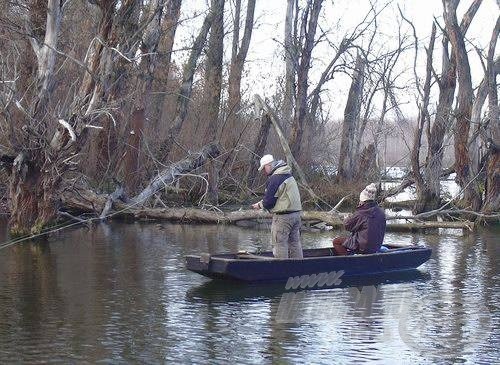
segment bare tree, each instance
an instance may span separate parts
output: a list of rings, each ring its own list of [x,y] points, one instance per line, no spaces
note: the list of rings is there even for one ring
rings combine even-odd
[[[157,63],[157,51],[161,34],[161,22],[164,3],[159,0],[152,0],[145,14],[147,24],[140,45],[140,53],[139,68],[136,74],[136,95],[133,100],[133,109],[129,121],[127,130],[128,134],[128,139],[125,150],[124,156],[121,160],[124,168],[123,179],[127,194],[131,195],[135,190],[140,181],[139,166],[139,154],[141,147],[141,140],[143,133],[149,101],[151,97],[151,91],[154,78],[154,74]]]
[[[113,15],[111,28],[106,39],[96,39],[95,42],[104,42],[104,48],[100,54],[98,80],[93,87],[92,94],[85,113],[91,115],[105,108],[108,113],[99,113],[99,122],[102,127],[97,134],[91,141],[94,166],[93,173],[107,172],[101,175],[105,181],[109,175],[114,175],[118,156],[110,152],[118,149],[118,127],[117,120],[124,119],[123,106],[125,101],[124,94],[127,83],[131,80],[135,67],[134,59],[139,47],[143,33],[147,24],[140,24],[140,16],[142,8],[140,2],[127,0],[117,6],[104,1],[102,11],[111,11]]]
[[[204,99],[206,111],[207,125],[207,131],[206,136],[210,142],[214,142],[217,138],[217,134],[222,84],[222,70],[223,50],[224,28],[224,0],[212,0],[212,11],[214,17],[210,32],[207,55],[205,77]],[[214,160],[208,163],[209,177],[209,189],[207,197],[211,203],[217,204],[218,200],[218,172]]]
[[[30,42],[37,61],[35,78],[36,92],[26,109],[18,100],[16,106],[24,112],[25,126],[23,132],[24,146],[19,146],[22,150],[15,151],[16,155],[9,166],[10,182],[9,196],[11,204],[11,231],[15,234],[23,234],[30,230],[36,231],[40,229],[53,218],[57,209],[54,194],[61,178],[50,173],[53,164],[46,158],[55,153],[63,147],[62,137],[52,141],[52,150],[46,150],[47,144],[44,134],[49,121],[47,117],[48,109],[48,101],[53,90],[54,70],[56,62],[56,52],[62,14],[62,4],[60,0],[50,0],[46,3],[28,8],[28,18],[33,19],[46,19],[45,24],[38,30],[43,36],[39,38],[30,36]]]
[[[308,0],[302,17],[301,30],[301,38],[303,38],[303,43],[300,49],[300,61],[297,70],[297,92],[296,103],[293,122],[289,143],[294,156],[297,160],[300,155],[304,125],[307,113],[308,80],[312,51],[315,44],[315,37],[318,21],[319,14],[321,10],[323,0]]]
[[[240,46],[239,36],[241,0],[236,0],[236,10],[235,14],[232,52],[228,83],[228,114],[226,127],[230,142],[232,146],[236,137],[234,131],[237,130],[238,113],[241,108],[241,82],[243,70],[251,39],[254,24],[255,0],[249,0],[247,6],[247,10],[243,37]]]
[[[284,127],[291,125],[293,109],[295,104],[295,84],[296,66],[298,63],[297,48],[294,41],[297,35],[294,19],[297,15],[296,13],[294,17],[295,4],[296,0],[287,0],[287,6],[285,22],[284,43],[285,65],[285,90],[283,99],[282,116],[283,114]]]
[[[440,193],[440,177],[442,174],[443,168],[442,164],[443,160],[445,135],[450,129],[453,121],[452,108],[456,85],[456,57],[453,51],[449,53],[449,42],[447,33],[443,32],[442,51],[442,58],[441,75],[439,76],[432,70],[439,89],[439,94],[434,121],[427,134],[428,146],[427,155],[423,173],[423,178],[425,182],[421,191],[421,195],[417,199],[420,201],[419,206],[430,210],[438,208],[441,202]],[[462,19],[460,26],[460,32],[464,37],[470,25],[482,1],[483,0],[475,0],[470,6]]]
[[[417,191],[417,198],[414,210],[419,213],[428,209],[425,205],[429,200],[425,195],[425,183],[420,170],[420,150],[422,139],[422,135],[426,125],[430,125],[430,117],[428,109],[431,87],[433,54],[436,32],[436,25],[433,23],[429,45],[426,51],[427,55],[426,62],[426,72],[425,79],[422,91],[420,91],[420,86],[417,84],[421,100],[419,106],[419,112],[417,125],[414,134],[414,141],[411,156],[411,162],[412,172],[415,180]],[[418,56],[415,53],[415,58]]]
[[[491,132],[489,142],[488,158],[486,168],[486,190],[485,199],[483,207],[483,212],[492,212],[500,210],[500,128],[497,84],[496,77],[499,73],[499,58],[494,62],[494,56],[497,42],[500,32],[500,16],[497,20],[489,45],[487,59],[487,70],[489,109],[489,123]]]
[[[338,177],[344,180],[351,181],[356,171],[353,150],[354,152],[354,143],[356,131],[358,127],[361,107],[364,76],[365,61],[362,55],[358,53],[351,85],[349,90],[347,103],[345,108],[340,150],[338,168]]]
[[[472,106],[474,97],[470,72],[470,67],[464,37],[460,30],[457,19],[456,12],[459,0],[444,0],[444,15],[446,26],[446,30],[453,48],[453,52],[456,58],[457,66],[458,94],[458,106],[455,113],[456,117],[456,124],[454,136],[455,158],[455,169],[457,176],[457,181],[464,191],[464,203],[469,206],[475,211],[479,210],[481,206],[481,196],[478,185],[477,177],[472,175],[470,167],[471,164],[468,147],[468,143]]]
[[[167,137],[163,139],[160,145],[159,154],[161,160],[166,160],[169,155],[180,132],[187,115],[189,103],[192,94],[193,80],[198,60],[202,52],[209,31],[212,23],[213,13],[211,10],[205,18],[202,26],[195,40],[187,62],[184,66],[182,81],[176,106],[176,111],[174,119],[168,131]]]
[[[160,55],[164,57],[161,61],[164,66],[161,71],[166,75],[167,81],[169,77],[171,66],[171,58],[173,53],[173,49],[176,31],[178,26],[182,0],[168,0],[165,9],[165,13],[161,25],[161,30],[162,38],[158,47]],[[153,106],[151,114],[151,118],[159,122],[162,122],[164,118],[163,114],[166,92],[158,92],[153,99]],[[161,85],[163,89],[167,86],[168,82]]]

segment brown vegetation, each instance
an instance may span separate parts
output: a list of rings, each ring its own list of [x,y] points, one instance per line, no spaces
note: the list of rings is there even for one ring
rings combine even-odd
[[[207,155],[207,165],[192,167],[168,182],[160,179],[163,187],[140,199],[147,207],[171,206],[173,193],[177,202],[219,209],[226,204],[247,204],[263,191],[264,178],[256,172],[259,156],[268,151],[287,160],[295,169],[307,206],[332,206],[347,195],[347,206],[354,206],[359,192],[368,181],[380,181],[380,172],[392,162],[401,166],[411,162],[412,172],[402,184],[418,186],[415,213],[438,209],[442,203],[439,178],[453,163],[463,195],[462,208],[495,215],[499,210],[499,136],[497,84],[498,60],[494,58],[499,25],[494,28],[485,58],[485,78],[478,89],[472,84],[465,35],[482,1],[473,1],[459,25],[456,14],[457,0],[444,0],[444,24],[435,23],[426,53],[427,67],[421,86],[418,69],[414,69],[420,116],[413,124],[402,112],[396,94],[409,91],[399,80],[397,69],[403,54],[421,47],[412,29],[398,29],[398,44],[394,49],[378,48],[380,33],[377,20],[385,8],[373,5],[361,22],[335,42],[328,37],[335,31],[327,28],[323,10],[333,4],[318,0],[287,1],[284,41],[285,85],[268,101],[241,90],[248,55],[255,32],[255,1],[212,0],[210,7],[197,16],[200,21],[187,51],[189,55],[181,65],[173,54],[178,25],[191,19],[181,19],[181,0],[152,1],[18,1],[0,4],[0,208],[8,195],[12,232],[38,232],[65,209],[58,197],[88,191],[106,195],[124,188],[124,194],[115,194],[111,201],[136,197],[167,169],[215,141],[221,153]],[[353,78],[342,121],[331,120],[323,94],[341,72]],[[443,43],[442,66],[437,70],[433,62],[434,41]],[[322,41],[329,46],[329,55],[318,64],[315,54]],[[435,90],[440,93],[435,114],[429,111],[429,95]],[[410,147],[402,142],[413,128],[417,132]],[[231,48],[231,56],[225,64],[224,49]],[[310,72],[319,69],[315,83]],[[456,95],[458,102],[455,113],[453,103]],[[482,113],[487,99],[488,113]],[[454,149],[448,148],[453,135]]]

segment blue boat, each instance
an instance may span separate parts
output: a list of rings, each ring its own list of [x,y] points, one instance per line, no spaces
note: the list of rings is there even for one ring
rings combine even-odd
[[[187,269],[213,279],[226,279],[247,282],[277,282],[308,275],[327,275],[335,272],[343,277],[368,276],[415,269],[427,261],[433,251],[429,248],[418,246],[410,246],[402,248],[388,247],[388,251],[371,254],[340,256],[336,256],[332,248],[305,249],[303,253],[304,259],[284,259],[274,258],[271,252],[254,253],[242,252],[234,254],[214,254],[190,255],[186,256],[186,265]]]

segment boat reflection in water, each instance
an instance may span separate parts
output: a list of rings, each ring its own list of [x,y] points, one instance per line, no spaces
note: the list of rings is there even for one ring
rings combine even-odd
[[[205,301],[205,300],[226,302],[256,299],[270,299],[278,297],[287,292],[308,291],[330,291],[334,289],[356,288],[362,292],[362,288],[371,286],[375,286],[404,283],[409,283],[424,282],[430,280],[431,274],[415,269],[406,271],[366,276],[360,276],[340,277],[340,283],[328,285],[308,287],[304,288],[300,287],[293,289],[287,289],[287,282],[258,283],[248,283],[236,281],[214,280],[207,281],[202,284],[187,291],[186,298],[191,301]]]

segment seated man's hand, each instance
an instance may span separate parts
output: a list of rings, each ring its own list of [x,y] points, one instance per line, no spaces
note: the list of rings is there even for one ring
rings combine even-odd
[[[262,209],[262,205],[260,201],[256,203],[251,205],[252,208],[257,210],[258,209]]]

